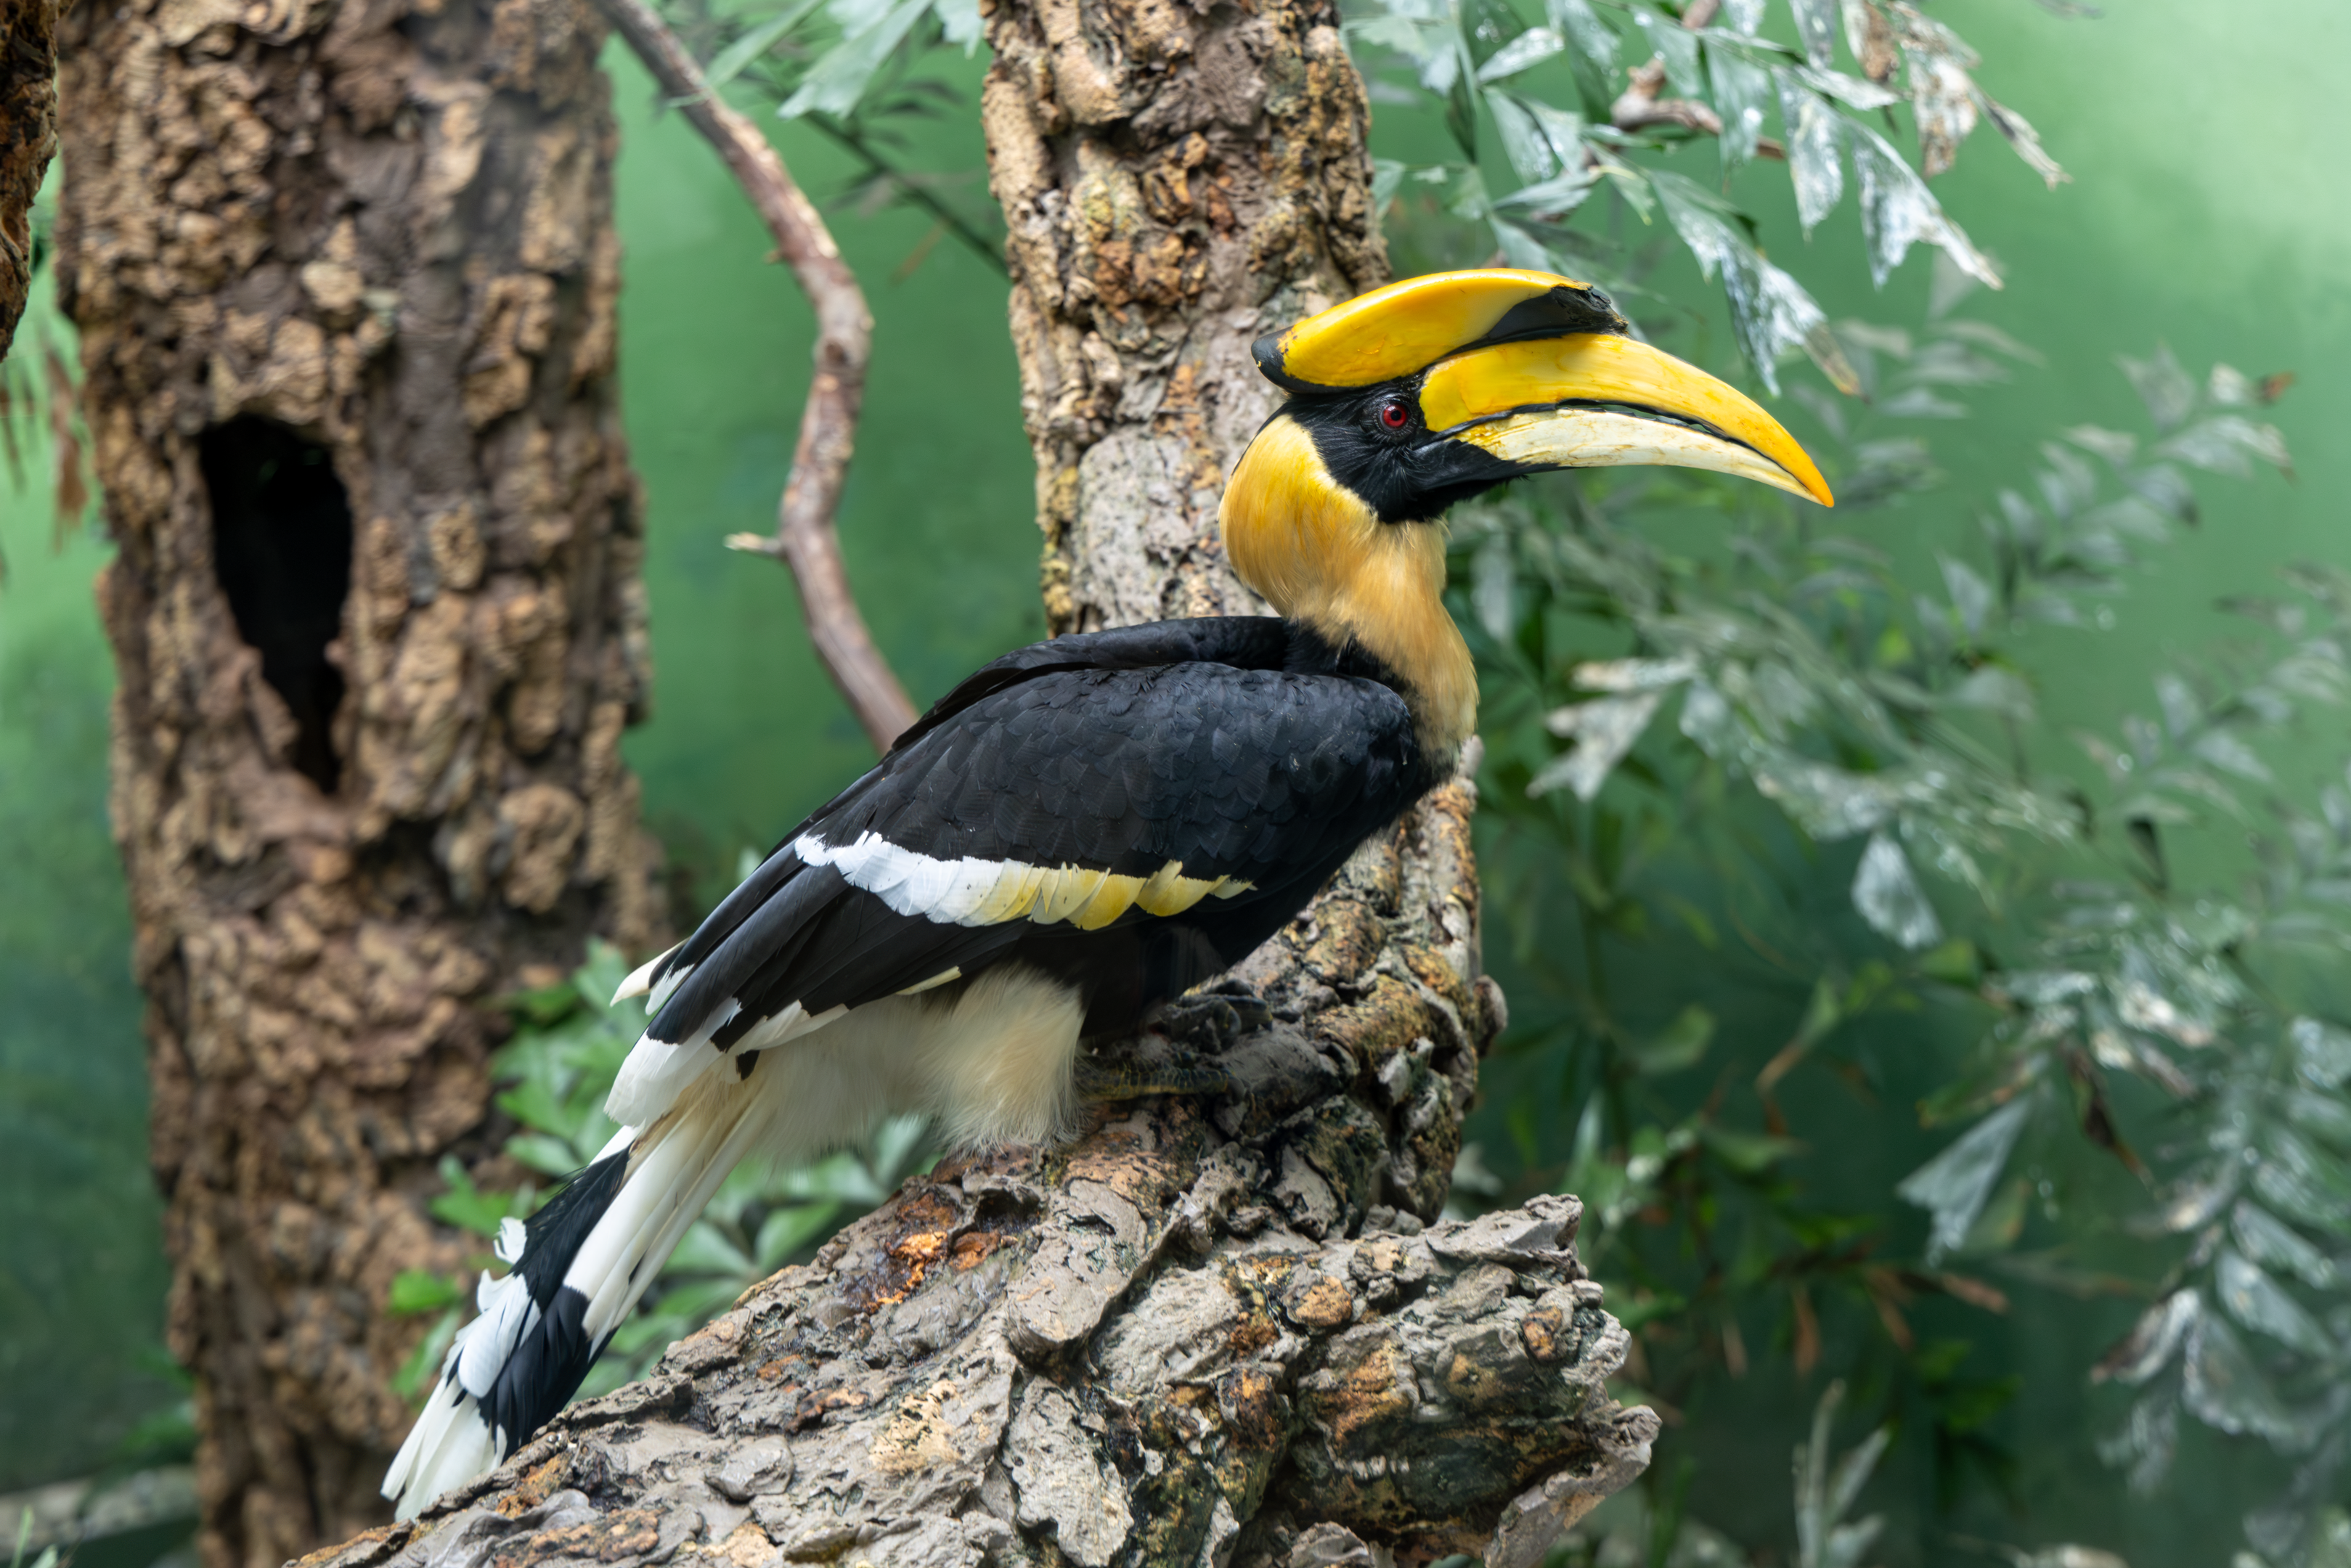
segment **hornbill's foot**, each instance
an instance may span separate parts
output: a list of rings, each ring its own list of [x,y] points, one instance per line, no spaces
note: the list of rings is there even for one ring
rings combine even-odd
[[[1150,1026],[1177,1043],[1214,1053],[1228,1050],[1242,1035],[1267,1026],[1273,1018],[1269,1005],[1239,981],[1217,981],[1213,988],[1165,1002]]]
[[[1196,1060],[1189,1052],[1180,1052],[1174,1061],[1150,1062],[1123,1061],[1107,1062],[1089,1055],[1081,1055],[1075,1065],[1076,1092],[1082,1100],[1097,1102],[1126,1101],[1158,1094],[1224,1095],[1236,1092],[1237,1081],[1222,1068]]]

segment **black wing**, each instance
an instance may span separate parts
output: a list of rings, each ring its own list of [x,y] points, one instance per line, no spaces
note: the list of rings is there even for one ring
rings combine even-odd
[[[1290,652],[1280,621],[1227,618],[1057,640],[1007,656],[967,680],[875,768],[811,817],[653,974],[657,998],[678,975],[647,1033],[656,1041],[705,1038],[722,1050],[795,1004],[810,1015],[876,999],[1015,956],[1035,962],[1086,988],[1090,1028],[1102,1028],[1234,962],[1296,912],[1362,839],[1394,819],[1428,784],[1403,700],[1384,684],[1347,674],[1280,669]]]
[[[904,749],[982,698],[1043,674],[1086,669],[1135,669],[1189,663],[1217,664],[1242,669],[1284,668],[1291,653],[1290,630],[1280,618],[1228,616],[1176,620],[1051,639],[1010,652],[979,669],[954,688],[893,743],[893,751]]]

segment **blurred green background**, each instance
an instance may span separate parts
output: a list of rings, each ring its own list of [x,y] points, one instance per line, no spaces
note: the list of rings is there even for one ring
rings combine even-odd
[[[2047,433],[2077,421],[2135,427],[2137,404],[2112,360],[2166,341],[2193,371],[2221,359],[2256,376],[2291,370],[2300,382],[2273,415],[2296,454],[2298,481],[2209,488],[2201,533],[2168,549],[2117,610],[2114,635],[2080,639],[2074,674],[2041,693],[2051,727],[2147,702],[2146,671],[2158,658],[2217,635],[2216,597],[2263,588],[2276,565],[2299,557],[2351,565],[2339,512],[2351,465],[2336,429],[2351,411],[2351,219],[2337,150],[2351,141],[2351,9],[2337,0],[2120,0],[2100,19],[2060,16],[2026,0],[1950,0],[1931,8],[1983,52],[1985,87],[2031,117],[2076,182],[2050,193],[1985,131],[1937,190],[2011,284],[1973,310],[2046,355],[1961,425],[1932,432],[1950,485],[1869,523],[1906,552],[1963,535],[1993,483],[2011,483]],[[138,1420],[174,1396],[154,1364],[167,1278],[143,1156],[144,1076],[120,882],[105,823],[107,660],[88,586],[107,549],[89,529],[53,546],[45,445],[23,427],[25,481],[0,480],[0,1491],[91,1472]],[[655,715],[628,743],[653,825],[698,899],[709,899],[744,846],[766,844],[870,759],[863,741],[809,652],[782,569],[720,547],[728,532],[768,529],[787,468],[811,341],[806,309],[724,169],[676,116],[655,117],[650,83],[618,52],[610,58],[625,127],[618,202],[627,258],[621,397],[650,505]],[[893,208],[833,216],[876,315],[873,378],[840,529],[851,572],[876,635],[921,705],[994,653],[1040,635],[1030,478],[999,274],[950,241],[923,250],[928,218]],[[2021,1478],[2038,1538],[2095,1541],[2147,1564],[2227,1559],[2241,1505],[2227,1479],[2243,1456],[2204,1436],[2159,1507],[2134,1501],[2089,1457],[2082,1366],[2136,1309],[2047,1298],[2018,1316],[1923,1324],[1980,1340],[1974,1364],[2025,1373],[2028,1393],[2001,1420],[2014,1432],[2064,1433],[2078,1463]],[[1752,1488],[1704,1500],[1703,1517],[1751,1541],[1786,1534],[1786,1437],[1815,1397],[1764,1348],[1738,1396],[1668,1434],[1707,1452],[1710,1487],[1741,1476]],[[1902,1112],[1958,1030],[1928,1018],[1904,1033],[1882,1022],[1853,1049],[1884,1059],[1887,1114],[1864,1119],[1831,1091],[1790,1103],[1820,1177],[1889,1186],[1939,1144]],[[1838,315],[1915,324],[1926,296],[1924,251],[1877,296],[1864,269],[1850,202],[1805,244],[1776,166],[1760,165],[1737,186],[1773,252]],[[1474,1130],[1496,1166],[1558,1160],[1568,1128],[1540,1125],[1532,1150],[1504,1125],[1513,1095],[1552,1115],[1542,1087],[1499,1066]],[[1925,1456],[1899,1446],[1876,1489],[1896,1521],[1882,1555],[1897,1562],[1929,1554]],[[812,192],[841,189],[851,161],[797,126],[778,140]],[[1374,149],[1410,158],[1434,129],[1383,108]],[[940,124],[912,154],[935,168],[971,158],[969,128]],[[1803,1007],[1803,995],[1742,984],[1708,999],[1722,1010]],[[1689,998],[1685,954],[1658,954],[1661,1016]],[[19,339],[20,355],[59,334],[44,303]],[[1818,871],[1826,909],[1841,910],[1844,861]],[[1730,353],[1718,320],[1699,325],[1719,369]],[[1507,982],[1507,942],[1489,936]]]

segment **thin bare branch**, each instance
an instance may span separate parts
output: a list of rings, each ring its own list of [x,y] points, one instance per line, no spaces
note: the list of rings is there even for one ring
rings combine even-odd
[[[780,500],[776,535],[737,534],[726,540],[728,548],[764,554],[786,562],[794,574],[812,643],[823,664],[878,750],[885,751],[916,716],[909,698],[871,636],[850,588],[833,521],[852,454],[869,359],[872,320],[862,291],[818,212],[789,175],[778,154],[748,119],[719,99],[675,35],[645,0],[600,0],[602,7],[662,88],[721,154],[776,240],[776,256],[789,265],[814,309],[818,329],[815,362],[790,475]]]
[[[1611,123],[1618,130],[1631,131],[1671,123],[1705,135],[1719,136],[1723,131],[1720,118],[1709,105],[1690,100],[1659,97],[1667,82],[1663,59],[1656,58],[1628,73],[1627,89],[1611,105]],[[1784,162],[1785,149],[1777,139],[1766,136],[1758,138],[1757,156]]]

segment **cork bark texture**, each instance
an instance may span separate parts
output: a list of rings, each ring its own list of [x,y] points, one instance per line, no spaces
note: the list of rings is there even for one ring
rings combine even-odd
[[[648,693],[640,507],[611,398],[618,256],[610,203],[615,131],[596,57],[603,29],[584,0],[110,0],[65,18],[60,297],[81,334],[86,418],[117,554],[97,591],[120,678],[113,717],[112,815],[129,877],[152,1055],[153,1166],[168,1201],[169,1346],[196,1375],[204,1568],[268,1568],[386,1516],[375,1489],[411,1416],[387,1383],[425,1326],[381,1310],[399,1270],[459,1270],[475,1246],[427,1218],[445,1155],[485,1174],[500,1137],[486,1068],[504,991],[560,977],[595,930],[641,952],[659,936],[654,855],[618,744]]]
[[[981,100],[992,186],[1008,219],[1011,330],[1021,371],[1024,417],[1035,456],[1047,618],[1055,632],[1262,608],[1226,569],[1217,534],[1217,504],[1230,467],[1276,401],[1246,351],[1256,336],[1387,281],[1386,256],[1371,201],[1367,102],[1328,0],[982,0],[987,37],[996,57]]]
[[[0,0],[0,358],[5,358],[26,303],[32,267],[30,211],[56,148],[56,71],[59,0]]]
[[[1103,1112],[1073,1146],[949,1162],[671,1352],[650,1379],[568,1411],[490,1478],[444,1497],[431,1513],[311,1558],[306,1568],[518,1568],[548,1563],[719,1568],[1191,1565],[1276,1568],[1424,1562],[1460,1551],[1483,1554],[1491,1568],[1534,1568],[1562,1530],[1646,1464],[1656,1417],[1613,1405],[1604,1386],[1627,1345],[1573,1251],[1580,1205],[1560,1197],[1465,1223],[1436,1223],[1480,1050],[1499,1025],[1498,992],[1474,978],[1478,937],[1466,786],[1454,785],[1357,854],[1315,915],[1279,936],[1243,972],[1273,1006],[1275,1023],[1240,1038],[1224,1060],[1240,1087],[1229,1098],[1159,1097]]]

